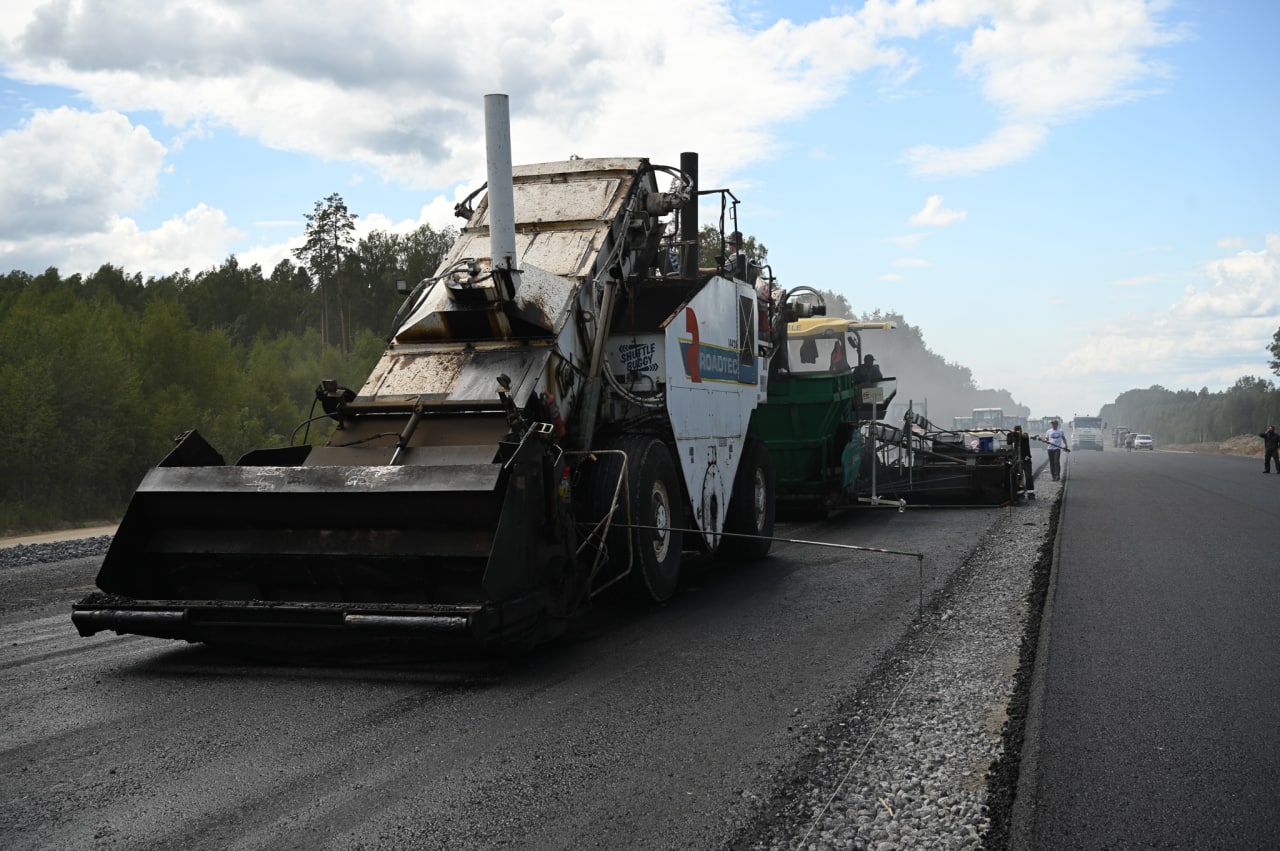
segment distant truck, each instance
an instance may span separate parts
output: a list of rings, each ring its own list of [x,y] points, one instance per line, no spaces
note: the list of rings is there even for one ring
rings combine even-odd
[[[1077,415],[1070,423],[1070,449],[1092,449],[1103,452],[1104,446],[1103,431],[1105,427],[1103,420],[1099,417]]]
[[[1052,423],[1057,422],[1060,426],[1066,422],[1061,416],[1044,416],[1038,420],[1038,428],[1034,429],[1038,433],[1043,434],[1052,428]]]
[[[1001,429],[1005,428],[1005,419],[1003,409],[996,407],[974,408],[972,418],[972,430],[978,430]]]
[[[1124,446],[1126,437],[1131,431],[1128,427],[1115,427],[1113,430],[1113,448],[1121,448]]]

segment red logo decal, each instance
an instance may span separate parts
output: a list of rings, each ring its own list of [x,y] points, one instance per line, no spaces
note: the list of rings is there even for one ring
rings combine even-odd
[[[691,334],[692,340],[687,350],[686,361],[686,368],[692,382],[700,384],[699,351],[699,338],[697,318],[692,308],[686,307],[685,313],[686,323],[686,331]]]

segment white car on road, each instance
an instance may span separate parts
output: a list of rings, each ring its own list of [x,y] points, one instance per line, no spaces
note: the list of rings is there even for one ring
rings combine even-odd
[[[1154,442],[1152,436],[1147,434],[1137,434],[1133,441],[1133,449],[1144,449],[1153,451],[1154,447]]]

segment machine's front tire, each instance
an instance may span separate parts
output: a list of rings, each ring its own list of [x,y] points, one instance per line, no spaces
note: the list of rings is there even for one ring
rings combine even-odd
[[[742,561],[756,560],[765,557],[771,548],[775,519],[776,483],[775,473],[767,446],[755,436],[747,436],[736,474],[724,529],[725,532],[753,536],[749,538],[724,537],[717,552],[720,557]]]
[[[662,602],[673,596],[678,586],[682,556],[684,517],[679,478],[667,446],[659,440],[646,437],[626,438],[623,446],[628,453],[631,518],[631,523],[645,528],[632,528],[633,568],[630,578],[632,589],[641,600],[647,602]]]

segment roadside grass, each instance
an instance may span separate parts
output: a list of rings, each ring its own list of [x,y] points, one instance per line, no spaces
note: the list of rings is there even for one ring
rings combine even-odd
[[[1226,454],[1262,457],[1263,453],[1263,441],[1256,435],[1237,435],[1222,442],[1158,445],[1160,449],[1207,454]]]

